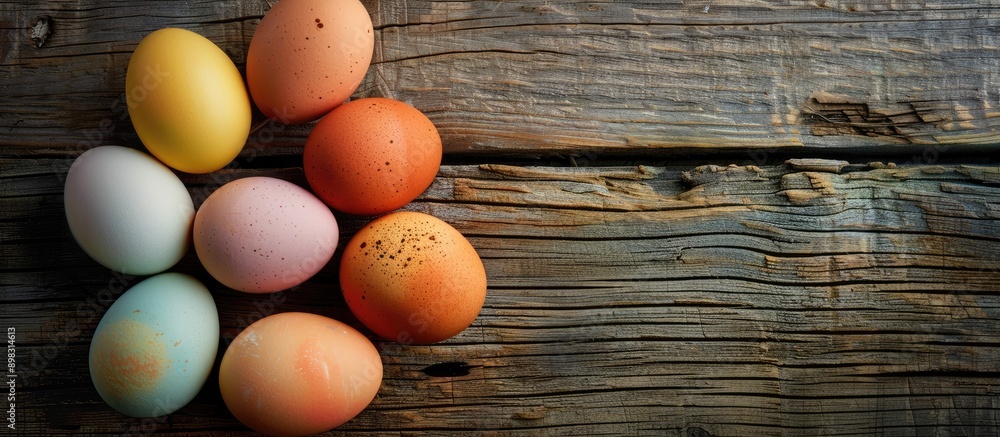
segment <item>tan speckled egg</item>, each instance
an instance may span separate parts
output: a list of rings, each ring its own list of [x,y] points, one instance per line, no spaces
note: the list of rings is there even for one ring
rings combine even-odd
[[[252,98],[259,109],[269,117],[287,124],[299,124],[318,119],[348,99],[360,84],[370,65],[374,44],[374,34],[371,20],[365,7],[357,0],[282,0],[265,13],[252,38],[247,57],[247,81]]]
[[[233,289],[253,293],[275,292],[297,286],[313,276],[329,262],[338,243],[339,235],[338,225],[330,209],[311,193],[303,188],[288,181],[267,177],[248,177],[227,183],[211,194],[200,207],[195,217],[193,230],[196,253],[203,266],[216,280]]]
[[[219,385],[225,404],[237,419],[256,431],[267,435],[296,436],[320,433],[339,426],[359,414],[374,398],[380,388],[383,372],[381,359],[375,347],[364,335],[342,322],[315,314],[291,312],[272,315],[255,322],[238,335],[228,347],[219,366]]]
[[[412,343],[423,344],[438,342],[455,336],[472,324],[480,312],[486,298],[487,278],[483,264],[474,247],[460,232],[445,222],[430,215],[417,212],[401,211],[378,218],[357,232],[346,246],[340,266],[340,282],[345,299],[352,312],[363,324],[381,337],[406,344]]]

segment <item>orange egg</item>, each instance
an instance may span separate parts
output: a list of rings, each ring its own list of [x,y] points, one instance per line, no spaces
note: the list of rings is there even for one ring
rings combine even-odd
[[[349,102],[337,108],[318,122],[308,137],[304,150],[304,170],[309,183],[319,198],[334,209],[356,215],[378,215],[398,209],[416,198],[430,186],[439,170],[442,156],[441,139],[433,123],[421,112],[408,104],[388,98],[366,98]]]
[[[345,248],[340,267],[340,281],[344,297],[353,314],[367,327],[381,337],[403,343],[429,344],[451,338],[471,325],[480,312],[486,297],[487,281],[485,269],[475,249],[459,231],[440,219],[423,213],[403,211],[390,214],[376,219],[357,232]]]
[[[345,101],[353,94],[366,74],[373,54],[374,38],[372,22],[365,7],[357,0],[291,0],[276,3],[267,11],[254,32],[247,55],[246,72],[250,93],[257,107],[268,117],[289,124],[300,124],[317,119]]]
[[[227,348],[219,368],[219,385],[224,402],[236,418],[259,433],[271,435],[305,435],[323,432],[341,425],[357,415],[375,398],[382,380],[382,362],[373,344],[359,332],[346,324],[320,315],[294,312],[271,315],[252,324],[239,334]]]

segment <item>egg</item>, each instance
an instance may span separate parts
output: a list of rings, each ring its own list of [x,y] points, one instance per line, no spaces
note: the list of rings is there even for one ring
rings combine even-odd
[[[131,121],[141,141],[151,153],[170,167],[189,173],[207,173],[223,168],[240,153],[249,135],[251,120],[250,99],[240,72],[226,54],[211,41],[192,31],[175,28],[164,28],[147,35],[135,49],[129,62],[126,77],[126,102]]]
[[[475,249],[459,231],[436,217],[418,212],[402,211],[383,216],[366,225],[353,236],[345,247],[340,266],[340,283],[345,300],[353,314],[368,328],[381,337],[406,344],[424,344],[437,342],[453,337],[471,325],[480,312],[486,298],[487,278],[483,264]]]
[[[91,379],[101,398],[113,408],[124,414],[135,417],[155,417],[172,413],[190,402],[205,384],[214,365],[219,343],[219,321],[217,309],[211,294],[202,283],[190,276],[178,273],[163,273],[142,281],[121,295],[107,311],[96,328],[90,347],[89,364]]]
[[[348,99],[359,86],[370,65],[374,46],[374,34],[371,20],[366,9],[358,0],[284,0],[275,4],[263,16],[252,37],[247,57],[247,80],[252,98],[259,109],[268,117],[289,124],[300,124],[317,119]]]
[[[354,100],[337,108],[318,122],[310,132],[303,153],[303,165],[308,182],[318,197],[333,208],[353,215],[378,215],[398,209],[415,199],[431,185],[440,167],[442,156],[442,143],[436,127],[424,114],[412,106],[397,100],[377,97]]]
[[[70,231],[81,248],[94,260],[106,267],[119,272],[135,275],[149,275],[164,271],[178,262],[189,249],[192,225],[195,213],[191,196],[179,178],[168,168],[148,154],[133,149],[116,146],[99,146],[86,151],[73,162],[66,177],[64,191],[64,207]]]
[[[270,435],[307,435],[326,431],[341,425],[360,413],[376,396],[382,381],[382,363],[376,348],[366,337],[350,326],[336,320],[315,314],[291,312],[275,314],[258,320],[238,335],[225,351],[219,370],[220,389],[225,404],[236,418],[257,432]]]
[[[212,193],[198,209],[193,226],[194,244],[197,255],[205,269],[217,280],[228,287],[245,292],[256,293],[276,292],[297,286],[313,276],[329,262],[339,241],[339,229],[335,218],[329,208],[307,190],[288,181],[267,177],[249,177],[229,182]]]

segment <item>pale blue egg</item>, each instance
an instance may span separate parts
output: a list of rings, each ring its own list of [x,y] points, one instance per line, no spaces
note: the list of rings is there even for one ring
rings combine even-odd
[[[163,273],[144,280],[127,291],[111,306],[98,325],[91,343],[89,359],[91,378],[100,396],[113,408],[124,414],[135,417],[155,417],[172,413],[190,402],[204,386],[214,364],[219,342],[219,321],[217,307],[208,289],[194,277],[178,273]]]

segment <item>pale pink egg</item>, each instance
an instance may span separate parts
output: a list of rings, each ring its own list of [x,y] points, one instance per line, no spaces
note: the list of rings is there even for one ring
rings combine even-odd
[[[319,272],[330,260],[337,246],[339,235],[338,225],[330,209],[310,192],[292,182],[266,177],[250,177],[229,182],[211,194],[200,207],[194,221],[194,245],[199,259],[206,269],[216,280],[233,289],[253,293],[277,292],[299,285]]]

